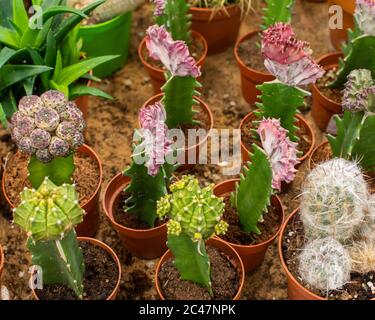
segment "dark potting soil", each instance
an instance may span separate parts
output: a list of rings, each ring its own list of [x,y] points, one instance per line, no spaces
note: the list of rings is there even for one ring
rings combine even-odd
[[[315,294],[327,299],[334,300],[367,300],[375,298],[375,294],[371,294],[371,288],[366,284],[369,282],[374,282],[375,278],[375,272],[371,272],[366,274],[360,274],[354,271],[351,275],[351,281],[338,290],[322,291],[311,287],[300,278],[299,273],[298,256],[302,248],[306,243],[304,228],[301,220],[299,214],[298,214],[292,218],[285,230],[283,237],[282,249],[284,260],[288,268],[288,269],[298,282]]]
[[[217,8],[217,2],[215,1],[199,1],[189,0],[191,1],[187,1],[191,4],[192,7],[203,8]],[[235,0],[227,0],[225,4],[223,4],[224,7],[239,3]]]
[[[85,241],[80,241],[80,246],[82,249],[85,264],[85,268],[83,284],[84,289],[83,298],[85,300],[104,300],[108,298],[116,287],[118,276],[118,269],[116,264],[111,255],[102,248]],[[42,290],[36,290],[37,295],[40,300],[78,300],[73,290],[65,285],[45,285]]]
[[[97,161],[86,154],[77,152],[73,159],[76,167],[73,176],[73,178],[76,184],[76,189],[79,196],[79,200],[81,205],[87,202],[95,192],[99,183],[99,169]],[[11,202],[16,206],[18,206],[20,202],[20,194],[25,187],[31,188],[31,184],[28,180],[28,171],[27,169],[29,157],[21,154],[22,153],[16,153],[11,156],[7,162],[5,172],[5,186],[6,192]]]
[[[204,43],[197,38],[193,37],[192,38],[192,42],[189,46],[189,51],[191,56],[198,62],[201,57],[203,56],[205,48]],[[147,49],[145,45],[142,49],[142,55],[145,61],[150,65],[155,68],[160,69],[165,69],[163,64],[158,60],[155,60],[150,57]]]
[[[229,194],[225,195],[224,194],[225,208],[223,216],[223,220],[229,224],[228,230],[225,235],[219,237],[223,238],[222,239],[231,243],[242,245],[253,245],[261,243],[267,241],[275,235],[279,229],[282,222],[279,215],[277,211],[273,206],[269,206],[268,212],[264,214],[263,221],[258,223],[258,227],[261,233],[259,235],[252,233],[251,234],[244,232],[241,228],[239,216],[237,211],[231,206],[230,199],[230,195]]]
[[[336,80],[337,74],[336,75],[337,68],[333,68],[335,69],[328,70],[323,76],[323,77],[317,80],[316,85],[320,92],[327,98],[339,104],[343,103],[342,102],[342,90],[338,89],[332,89],[327,86]]]
[[[136,214],[125,213],[124,210],[124,205],[125,201],[129,196],[124,192],[122,192],[119,198],[117,207],[115,211],[114,212],[114,220],[118,223],[126,227],[139,230],[144,230],[151,229],[147,224],[139,219]],[[155,222],[155,227],[156,227],[160,226],[166,222],[166,220],[162,220],[158,219]]]
[[[258,35],[248,38],[241,42],[238,48],[238,54],[243,63],[248,67],[255,70],[259,72],[268,73],[269,72],[264,65],[264,58],[261,52],[260,46],[261,42],[261,38],[259,34]]]
[[[159,282],[164,297],[168,300],[229,300],[234,298],[239,288],[239,277],[236,269],[225,254],[213,247],[207,245],[207,252],[211,265],[211,274],[213,297],[210,296],[206,288],[192,282],[183,280],[180,279],[180,274],[177,269],[173,266],[173,258],[164,263],[159,272]]]
[[[252,130],[257,128],[254,127],[255,114],[254,118],[250,117],[247,120],[243,125],[241,132],[241,141],[245,146],[247,150],[252,150],[252,144],[254,143],[260,146],[260,141],[255,138]],[[296,135],[300,138],[298,142],[297,149],[302,154],[298,156],[301,157],[307,153],[311,147],[312,143],[311,138],[308,133],[307,129],[303,126],[297,124],[298,129]]]

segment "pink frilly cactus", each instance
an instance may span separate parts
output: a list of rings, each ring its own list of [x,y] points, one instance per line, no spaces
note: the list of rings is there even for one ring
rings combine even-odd
[[[166,0],[152,0],[155,6],[154,13],[155,16],[160,16],[164,14],[165,7],[166,3]]]
[[[257,131],[261,140],[263,148],[268,157],[271,164],[273,175],[272,187],[277,190],[281,191],[281,185],[282,181],[289,183],[293,181],[297,171],[295,167],[299,162],[297,156],[297,144],[291,141],[287,135],[288,131],[281,127],[279,119],[263,119],[260,123]]]
[[[315,81],[324,75],[324,71],[319,65],[315,63],[311,57],[311,50],[308,43],[296,39],[294,32],[289,24],[278,23],[263,32],[262,39],[262,53],[265,59],[264,63],[268,71],[272,73],[278,80],[289,85],[294,86],[306,85],[317,82]]]
[[[142,143],[140,144],[140,148],[143,149],[148,159],[145,165],[148,169],[148,175],[154,176],[158,174],[160,168],[165,162],[165,156],[172,151],[172,143],[167,137],[168,127],[165,125],[166,115],[163,104],[158,102],[153,105],[142,107],[139,112],[139,120],[141,127],[141,132],[143,139]]]
[[[201,75],[200,68],[196,65],[196,61],[190,55],[188,47],[183,41],[174,41],[164,26],[153,25],[147,29],[146,44],[151,58],[161,61],[165,67],[172,75],[181,77],[190,76],[196,78]]]
[[[358,26],[363,33],[368,35],[375,36],[375,2],[371,0],[357,0],[356,3],[356,7],[354,15],[357,22]]]

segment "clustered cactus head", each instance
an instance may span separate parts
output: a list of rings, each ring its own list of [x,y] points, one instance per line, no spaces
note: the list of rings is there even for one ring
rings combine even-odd
[[[213,193],[213,186],[211,185],[204,188],[200,188],[198,180],[192,176],[185,176],[170,186],[171,193],[160,199],[157,204],[157,213],[159,217],[163,218],[167,215],[170,219],[168,225],[168,233],[174,235],[186,234],[194,241],[206,240],[215,234],[220,235],[226,233],[228,225],[221,219],[224,208],[224,203],[222,198],[216,197]]]
[[[369,197],[367,186],[360,169],[356,163],[339,158],[334,159],[321,164],[312,170],[305,181],[301,198],[301,218],[304,225],[307,236],[313,238],[322,238],[330,236],[341,242],[345,242],[352,237],[356,227],[360,225],[364,218]]]
[[[44,181],[38,189],[39,190],[25,188],[21,195],[21,203],[14,211],[14,222],[27,232],[28,236],[34,241],[38,241],[55,240],[63,238],[66,233],[71,230],[82,221],[84,212],[80,207],[77,194],[73,185],[65,184],[61,186],[57,186],[46,177]]]
[[[147,29],[146,44],[150,57],[156,60],[160,60],[167,70],[174,76],[182,77],[191,76],[195,78],[199,77],[201,74],[199,65],[198,67],[194,58],[190,56],[189,49],[185,42],[180,40],[174,41],[164,25],[160,26],[154,25]]]
[[[19,103],[19,110],[12,117],[10,126],[13,139],[20,151],[28,155],[35,155],[37,159],[44,163],[48,163],[55,157],[66,157],[78,148],[84,143],[84,138],[82,133],[86,126],[82,113],[73,102],[68,102],[64,94],[58,91],[51,90],[46,92],[40,96],[27,96],[21,99]]]
[[[317,239],[307,244],[303,249],[299,257],[299,272],[301,277],[311,286],[317,289],[326,291],[338,289],[350,281],[351,265],[351,259],[349,253],[339,242],[332,238],[328,237],[328,238]]]
[[[364,111],[365,112],[375,112],[375,82],[373,81],[371,71],[366,69],[357,69],[352,71],[348,76],[348,80],[343,91],[343,109],[352,112]]]
[[[356,7],[354,15],[359,28],[362,32],[363,33],[368,35],[375,36],[375,2],[371,0],[357,0],[356,5]]]
[[[151,0],[154,4],[155,5],[154,14],[156,16],[160,16],[164,14],[165,7],[166,5],[166,1],[168,0]]]
[[[299,40],[295,38],[295,34],[290,24],[280,23],[276,23],[263,32],[262,37],[262,53],[265,59],[264,63],[267,70],[273,74],[278,80],[291,86],[307,85],[316,82],[316,80],[323,76],[325,71],[319,65],[315,63],[311,56],[312,51],[311,50],[308,43]]]
[[[280,119],[262,119],[256,132],[259,134],[262,144],[263,149],[267,155],[271,165],[273,174],[272,186],[274,189],[281,190],[281,183],[284,181],[288,183],[292,182],[294,179],[297,171],[295,167],[299,162],[297,156],[297,143],[290,141],[287,130],[280,126]]]
[[[166,115],[163,104],[158,102],[153,105],[147,106],[140,109],[139,114],[139,121],[142,129],[140,132],[143,139],[142,143],[138,145],[137,150],[143,150],[147,158],[145,165],[148,169],[148,174],[152,176],[157,175],[161,167],[166,161],[165,157],[172,151],[172,141],[167,138],[168,128],[165,123]]]
[[[355,242],[349,251],[352,261],[352,270],[361,273],[366,274],[369,272],[375,271],[375,241],[362,241],[360,242]]]

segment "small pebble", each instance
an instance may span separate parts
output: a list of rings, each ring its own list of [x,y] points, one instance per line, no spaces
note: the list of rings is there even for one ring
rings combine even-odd
[[[1,291],[0,294],[1,300],[10,300],[10,295],[9,291],[6,286],[2,285],[1,287]]]

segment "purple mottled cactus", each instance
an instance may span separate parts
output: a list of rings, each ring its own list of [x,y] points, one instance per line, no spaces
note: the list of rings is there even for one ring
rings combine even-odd
[[[151,1],[155,4],[154,15],[156,16],[160,16],[164,14],[164,12],[166,4],[166,0],[153,0]]]
[[[189,76],[196,78],[201,75],[200,68],[196,65],[196,61],[190,55],[188,47],[184,41],[174,41],[164,26],[153,25],[147,29],[146,43],[151,59],[160,60],[168,71],[174,76],[182,77]]]
[[[272,73],[278,80],[292,86],[299,86],[314,83],[324,74],[324,70],[317,64],[313,60],[311,56],[311,50],[308,43],[295,38],[294,32],[289,24],[277,23],[263,32],[262,37],[262,53],[265,59],[264,63],[268,71]]]
[[[354,15],[359,28],[363,33],[368,35],[375,36],[375,3],[371,0],[357,0],[356,5],[355,13]]]
[[[21,99],[19,105],[19,111],[14,114],[11,120],[12,138],[21,152],[30,155],[35,155],[39,161],[46,163],[50,162],[54,157],[66,157],[82,145],[84,141],[82,133],[86,126],[82,113],[73,102],[68,102],[64,94],[58,91],[51,90],[44,93],[41,97],[35,96],[28,96]]]
[[[264,151],[267,155],[271,165],[273,173],[272,187],[280,191],[281,189],[281,183],[284,181],[288,183],[292,182],[294,179],[297,171],[294,167],[298,164],[297,151],[297,143],[292,142],[288,137],[288,131],[281,127],[279,119],[263,119],[260,123],[257,131],[260,137]]]

